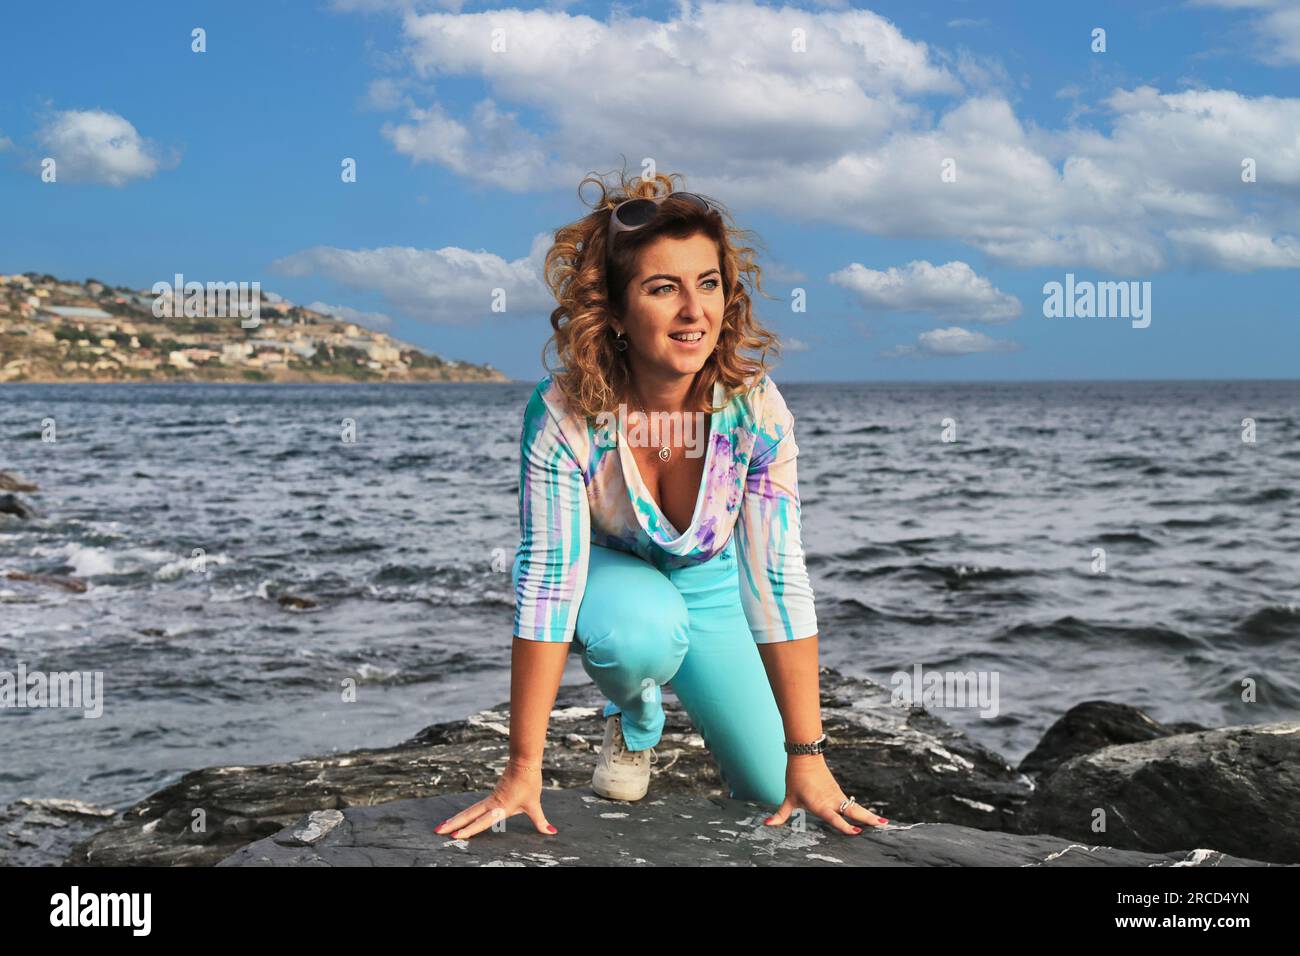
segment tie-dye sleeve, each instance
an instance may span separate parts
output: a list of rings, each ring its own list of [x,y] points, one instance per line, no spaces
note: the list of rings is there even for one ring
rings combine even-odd
[[[735,528],[742,606],[757,644],[808,638],[818,633],[812,589],[807,574],[801,540],[800,509],[796,473],[797,445],[795,441],[793,417],[775,384],[766,375],[750,395],[754,417],[755,441],[749,462],[742,502]]]
[[[514,635],[521,639],[572,642],[578,613],[586,582],[590,542],[589,506],[582,467],[543,396],[550,379],[544,379],[532,394],[525,411],[520,440],[519,519],[521,536],[514,567],[515,597]]]

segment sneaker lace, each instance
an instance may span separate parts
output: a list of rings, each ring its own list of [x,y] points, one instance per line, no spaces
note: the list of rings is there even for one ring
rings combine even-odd
[[[630,751],[627,747],[621,728],[621,715],[615,715],[614,730],[612,744],[612,753],[611,760],[626,763],[635,763],[639,758],[640,751]],[[649,761],[652,765],[658,763],[658,756],[655,749],[650,747]]]

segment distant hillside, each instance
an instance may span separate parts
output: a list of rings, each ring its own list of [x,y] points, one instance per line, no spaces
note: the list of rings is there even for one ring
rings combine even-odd
[[[505,375],[487,364],[473,364],[429,354],[380,332],[288,302],[273,293],[222,288],[214,283],[187,296],[116,287],[91,278],[82,283],[31,272],[19,275],[0,275],[0,382],[241,381],[290,382],[373,381],[509,381]]]

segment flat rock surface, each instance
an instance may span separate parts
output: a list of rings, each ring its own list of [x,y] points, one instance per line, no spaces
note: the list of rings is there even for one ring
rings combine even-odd
[[[935,859],[966,853],[963,859],[1039,861],[1074,844],[1067,857],[1098,842],[1168,862],[1207,847],[1246,860],[1300,863],[1300,724],[1253,725],[1187,733],[1187,725],[1162,725],[1132,706],[1093,701],[1079,704],[1057,722],[1035,760],[1039,773],[1026,775],[922,707],[896,705],[889,687],[821,668],[822,723],[832,742],[826,761],[845,792],[890,821],[890,833],[924,822],[920,834],[960,832],[932,851]],[[86,816],[23,809],[3,832],[23,862],[58,848],[67,866],[212,865],[312,817],[314,828],[338,827],[357,810],[376,811],[402,801],[447,797],[466,807],[468,794],[491,792],[509,755],[509,708],[504,704],[460,720],[434,724],[399,744],[267,765],[212,767],[196,770],[124,811],[86,839]],[[589,785],[604,731],[603,696],[586,682],[561,687],[550,720],[543,772],[545,807],[578,791],[597,801]],[[638,813],[655,801],[728,799],[716,765],[668,684],[664,697],[666,721],[646,800],[635,804]],[[371,854],[392,845],[381,840],[364,851]],[[1028,835],[1030,843],[1002,840],[1012,834]],[[675,862],[706,862],[689,852]],[[520,816],[509,829],[528,828]],[[924,853],[909,862],[928,865]]]
[[[223,866],[993,866],[1269,866],[1205,849],[1159,854],[1078,843],[1050,835],[1017,835],[943,823],[919,823],[864,829],[860,835],[844,835],[809,814],[799,826],[794,815],[782,828],[764,826],[767,810],[752,802],[676,794],[629,803],[602,799],[587,788],[544,793],[543,808],[558,834],[540,834],[524,813],[507,819],[499,833],[488,829],[468,839],[455,840],[431,832],[438,823],[488,795],[489,791],[413,799],[322,814],[308,814],[273,836],[256,841],[218,863]]]
[[[365,749],[277,764],[204,768],[193,772],[131,807],[101,831],[71,848],[64,865],[213,865],[242,846],[271,835],[313,810],[339,810],[400,800],[492,789],[509,755],[509,710],[504,704],[461,720],[435,724],[395,747]],[[1034,784],[997,755],[923,708],[896,706],[890,689],[869,679],[849,678],[823,666],[821,676],[823,726],[835,744],[826,760],[846,792],[891,821],[950,823],[1013,831]],[[543,775],[547,791],[588,787],[604,734],[603,696],[590,682],[561,687],[549,725]],[[653,771],[650,796],[727,796],[717,767],[670,688],[664,697],[666,723]],[[196,810],[202,810],[203,829],[195,832]]]

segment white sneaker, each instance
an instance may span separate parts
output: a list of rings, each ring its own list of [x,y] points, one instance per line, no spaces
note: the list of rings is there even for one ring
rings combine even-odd
[[[621,729],[621,714],[614,714],[607,718],[603,744],[592,779],[592,788],[597,794],[608,799],[627,801],[639,800],[647,794],[651,773],[650,768],[658,759],[652,748],[638,751],[628,751]]]

